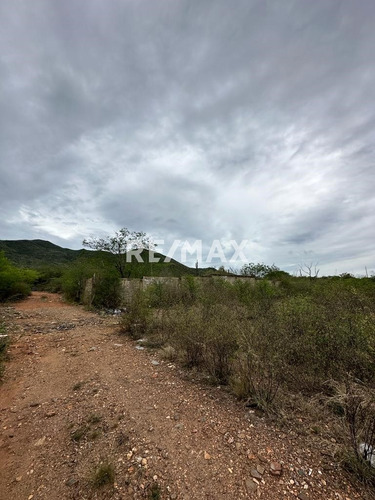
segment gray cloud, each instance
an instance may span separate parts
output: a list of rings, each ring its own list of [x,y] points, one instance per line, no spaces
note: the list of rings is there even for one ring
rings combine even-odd
[[[0,239],[43,238],[77,248],[88,234],[105,234],[122,226],[145,230],[166,241],[166,248],[175,239],[202,239],[207,250],[212,239],[220,239],[228,250],[229,240],[249,239],[248,259],[275,263],[290,271],[306,258],[319,262],[322,272],[363,271],[365,266],[375,269],[374,216],[375,66],[373,58],[375,5],[372,1],[331,0],[239,1],[230,6],[227,1],[149,0],[79,1],[3,0],[0,4],[0,203],[3,216],[0,225]]]

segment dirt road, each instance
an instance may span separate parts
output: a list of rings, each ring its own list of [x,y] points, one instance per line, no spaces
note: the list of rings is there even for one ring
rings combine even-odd
[[[237,402],[221,388],[213,387],[191,380],[176,366],[160,359],[156,352],[136,349],[136,343],[119,334],[116,318],[88,312],[81,307],[65,304],[58,295],[34,292],[30,298],[12,307],[1,307],[0,313],[7,321],[13,341],[3,383],[0,387],[0,500],[109,498],[114,499],[227,499],[256,498],[267,500],[288,499],[354,500],[362,497],[347,481],[321,443],[311,435],[301,436],[292,431],[281,431]],[[97,470],[101,463],[114,467],[114,484],[99,486]],[[277,475],[280,464],[283,472]]]

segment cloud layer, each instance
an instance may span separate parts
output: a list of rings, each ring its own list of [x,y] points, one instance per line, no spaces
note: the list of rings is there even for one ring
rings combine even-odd
[[[330,0],[238,1],[231,5],[225,0],[193,2],[186,0],[41,1],[2,0],[0,7],[0,202],[1,206],[0,239],[43,238],[71,248],[80,248],[83,237],[107,234],[123,226],[145,231],[165,240],[164,251],[177,239],[193,241],[201,238],[206,249],[215,238],[227,245],[230,240],[248,239],[247,260],[274,263],[291,272],[303,262],[318,262],[322,273],[345,272],[363,273],[365,267],[375,270],[375,63],[373,58],[375,10],[374,1]]]

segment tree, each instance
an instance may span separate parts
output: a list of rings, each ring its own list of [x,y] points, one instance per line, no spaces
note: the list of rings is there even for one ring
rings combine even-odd
[[[318,263],[312,263],[308,264],[304,263],[300,265],[299,271],[299,275],[300,277],[304,276],[309,278],[311,280],[317,278],[320,271],[321,270],[317,268]]]
[[[269,278],[271,279],[278,276],[280,274],[287,274],[279,269],[274,263],[271,267],[263,263],[248,263],[243,266],[240,271],[241,275],[254,277],[255,278]]]
[[[82,243],[84,247],[99,251],[109,252],[115,256],[115,266],[121,277],[122,278],[126,277],[127,252],[133,250],[150,249],[155,246],[152,241],[152,239],[143,232],[131,231],[127,228],[123,228],[115,232],[114,236],[108,236],[104,238],[94,238],[84,239]]]

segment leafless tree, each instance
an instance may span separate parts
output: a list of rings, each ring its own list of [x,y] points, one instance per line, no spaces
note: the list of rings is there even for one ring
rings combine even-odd
[[[311,263],[307,264],[307,263],[300,264],[299,269],[299,275],[300,277],[305,276],[309,277],[309,279],[317,278],[320,271],[321,270],[316,267],[318,266],[318,262],[314,263]]]

